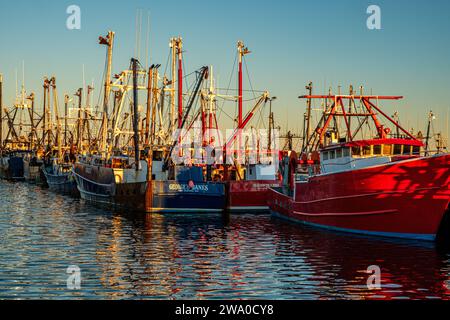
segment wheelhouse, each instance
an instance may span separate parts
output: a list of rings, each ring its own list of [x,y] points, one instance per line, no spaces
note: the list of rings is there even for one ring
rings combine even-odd
[[[321,173],[328,173],[361,168],[403,160],[416,157],[420,157],[423,145],[421,141],[409,139],[375,139],[373,140],[367,140],[355,141],[329,145],[320,151],[322,168]]]

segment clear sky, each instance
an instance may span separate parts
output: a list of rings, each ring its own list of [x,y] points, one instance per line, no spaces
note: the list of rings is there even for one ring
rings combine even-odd
[[[135,50],[135,18],[137,9],[144,9],[143,40],[146,32],[146,11],[151,13],[150,53],[152,62],[165,64],[167,60],[169,37],[181,35],[184,41],[185,63],[189,73],[204,65],[214,65],[220,87],[227,87],[235,56],[237,40],[243,40],[253,53],[246,58],[254,89],[266,89],[279,98],[273,105],[277,123],[296,131],[301,127],[305,103],[297,99],[309,81],[313,81],[317,93],[326,92],[325,88],[341,86],[345,91],[351,83],[356,89],[361,85],[378,95],[404,95],[406,100],[396,105],[389,105],[388,112],[399,110],[401,120],[410,127],[425,126],[427,112],[431,109],[437,114],[441,131],[446,132],[446,119],[450,104],[450,0],[424,0],[324,0],[308,1],[296,0],[260,1],[242,0],[151,1],[135,0],[122,1],[42,0],[38,1],[2,0],[0,4],[0,71],[5,77],[5,104],[12,105],[15,93],[15,69],[21,74],[21,64],[25,61],[27,91],[35,91],[41,102],[43,76],[56,76],[61,97],[65,92],[73,94],[82,83],[82,64],[88,82],[94,79],[98,91],[104,66],[105,48],[98,45],[97,38],[111,29],[117,32],[113,71],[118,72],[126,67]],[[70,31],[66,27],[66,8],[72,4],[80,5],[82,14],[81,30]],[[370,30],[366,27],[367,7],[372,4],[380,5],[382,30]],[[145,41],[141,40],[141,61],[145,60]]]

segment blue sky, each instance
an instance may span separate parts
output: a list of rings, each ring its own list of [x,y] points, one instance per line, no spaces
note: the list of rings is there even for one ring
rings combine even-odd
[[[341,85],[345,91],[351,83],[357,88],[361,85],[377,94],[406,96],[402,103],[387,106],[388,111],[399,110],[401,120],[410,127],[424,126],[428,109],[438,114],[440,128],[446,133],[446,118],[449,107],[450,75],[450,1],[444,0],[423,1],[413,0],[367,1],[363,0],[269,1],[206,0],[186,1],[84,1],[78,0],[66,1],[56,0],[26,1],[0,1],[0,71],[5,77],[5,104],[10,105],[13,101],[15,89],[15,69],[21,70],[21,63],[25,61],[27,90],[36,92],[40,102],[43,75],[57,77],[61,99],[65,92],[73,94],[82,83],[82,65],[85,65],[87,82],[94,78],[98,95],[104,63],[105,48],[97,44],[98,35],[105,35],[108,29],[116,31],[116,42],[113,71],[118,72],[127,66],[135,48],[135,23],[136,9],[143,9],[145,23],[147,10],[151,13],[150,54],[153,62],[163,64],[167,62],[169,37],[181,35],[184,41],[186,67],[190,72],[204,65],[213,65],[221,87],[227,87],[235,56],[237,40],[243,40],[253,53],[246,58],[254,89],[268,89],[278,99],[273,106],[278,124],[296,131],[300,128],[305,102],[297,100],[308,81],[313,81],[317,93],[325,92],[324,87]],[[66,29],[66,8],[72,4],[80,5],[82,12],[82,30],[71,31]],[[370,31],[366,26],[366,9],[371,3],[380,6],[382,14],[382,30]],[[140,47],[144,54],[145,46],[144,39]]]

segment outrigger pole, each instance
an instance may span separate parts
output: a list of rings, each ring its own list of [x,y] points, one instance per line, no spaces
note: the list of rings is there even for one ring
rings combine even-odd
[[[101,130],[101,145],[100,150],[104,152],[107,157],[108,150],[107,145],[108,123],[108,113],[109,97],[111,89],[111,78],[112,60],[114,40],[115,33],[113,31],[109,31],[107,37],[99,37],[99,44],[108,46],[107,55],[107,68],[105,78],[104,91],[103,112]]]
[[[133,126],[134,136],[135,166],[135,170],[138,171],[139,169],[140,158],[139,139],[139,125],[140,119],[139,121],[138,98],[138,74],[137,70],[138,60],[132,57],[131,61],[132,65],[133,77]]]
[[[371,117],[377,129],[378,136],[382,139],[386,138],[390,131],[379,122],[376,111],[397,127],[410,138],[414,140],[418,140],[414,136],[402,127],[371,101],[372,99],[381,100],[399,100],[403,98],[402,96],[384,96],[366,95],[368,96],[361,95],[357,96],[349,95],[305,95],[298,98],[307,99],[328,99],[334,102],[331,107],[330,111],[325,112],[323,117],[315,131],[319,136],[319,145],[323,144],[326,131],[334,117],[343,116],[347,129],[348,141],[352,141],[354,136],[358,133],[359,129],[356,132],[352,133],[349,123],[350,117],[357,116],[355,117],[362,116]],[[346,112],[343,101],[346,99],[350,100],[354,103],[355,100],[360,100],[366,109],[367,113]],[[308,147],[311,143],[314,135],[312,135],[307,142]],[[321,124],[323,120],[323,125]]]

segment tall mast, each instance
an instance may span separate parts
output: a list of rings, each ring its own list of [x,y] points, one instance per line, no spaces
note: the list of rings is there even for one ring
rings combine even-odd
[[[150,140],[150,136],[151,106],[151,100],[152,86],[153,78],[152,80],[153,74],[153,66],[152,66],[148,69],[147,80],[147,102],[145,130],[145,145],[149,145]]]
[[[49,81],[47,78],[47,117],[48,122],[47,131],[48,129],[47,137],[48,145],[54,146],[51,140],[53,132],[52,129],[53,124],[52,123],[51,101],[50,91],[51,81],[52,80]]]
[[[171,95],[170,104],[171,102],[169,113],[169,135],[172,135],[173,129],[174,131],[175,117],[175,90],[176,68],[177,70],[176,63],[176,38],[171,38],[170,43],[171,52],[172,60],[172,66],[171,85],[171,89],[170,93]]]
[[[138,73],[137,68],[138,60],[134,59],[131,59],[132,64],[133,78],[133,125],[134,137],[135,159],[135,166],[137,172],[139,169],[140,154],[139,145],[139,123],[138,98]]]
[[[152,118],[151,125],[150,142],[151,146],[153,146],[156,133],[156,117],[157,113],[158,95],[159,90],[158,89],[158,80],[159,74],[158,69],[161,65],[157,65],[154,69],[153,73],[153,77],[152,108]],[[161,126],[162,122],[161,118],[159,126]],[[158,141],[159,145],[160,141]]]
[[[311,119],[312,99],[310,98],[308,99],[307,100],[307,105],[306,124],[306,131],[305,129],[306,139],[303,141],[306,141],[303,152],[307,151],[310,138],[311,134]],[[312,95],[312,91],[313,85],[311,81],[306,87],[308,91],[308,95],[310,96]]]
[[[211,66],[210,69],[211,74],[210,74],[209,103],[209,130],[212,130],[213,124],[214,103],[215,99],[215,90],[214,77],[214,73],[213,66]],[[211,142],[211,131],[209,131],[208,144],[212,143]]]
[[[27,99],[31,101],[31,109],[29,112],[31,129],[30,134],[30,150],[33,150],[34,144],[34,140],[36,133],[36,129],[34,123],[34,109],[35,97],[34,93],[31,93]]]
[[[54,108],[57,124],[56,131],[57,136],[58,152],[58,159],[61,160],[62,158],[62,143],[61,128],[61,124],[59,115],[58,104],[57,94],[56,83],[56,79],[53,77],[51,80],[52,90],[53,88]]]
[[[87,89],[86,102],[84,110],[84,117],[82,131],[82,137],[84,134],[86,128],[87,131],[87,135],[88,145],[90,148],[91,141],[91,137],[89,121],[89,110],[91,106],[90,102],[91,100],[91,94],[94,89],[94,87],[88,84]]]
[[[250,51],[245,47],[243,42],[239,40],[237,45],[238,51],[238,123],[237,128],[241,128],[243,121],[243,58],[245,55],[250,53]],[[239,134],[238,144],[239,152],[239,157],[241,153],[241,135]]]
[[[182,39],[180,36],[177,40],[176,45],[178,61],[178,128],[181,129],[183,114],[183,77],[182,56]]]
[[[82,90],[84,89],[80,88],[79,88],[75,94],[78,98],[78,110],[77,129],[77,149],[79,153],[81,151],[82,143]]]
[[[111,88],[111,78],[112,60],[114,40],[115,33],[113,31],[109,31],[106,38],[100,37],[99,40],[99,44],[108,46],[107,55],[107,68],[105,77],[104,100],[103,107],[102,128],[101,150],[106,153],[107,151],[107,144],[108,122],[108,111],[109,99]]]
[[[429,152],[429,146],[430,132],[432,120],[434,119],[434,115],[432,111],[430,111],[428,119],[427,133],[426,138],[425,155],[426,156],[428,156]]]
[[[237,46],[238,48],[238,127],[240,127],[242,123],[243,103],[243,74],[242,65],[244,53],[244,46],[243,42],[239,41]]]
[[[43,112],[42,116],[43,120],[42,127],[42,144],[44,147],[45,143],[45,139],[47,132],[47,108],[46,99],[47,101],[47,87],[48,85],[47,78],[44,78],[44,82],[43,87],[44,91],[43,98]]]
[[[65,94],[64,99],[65,108],[64,113],[65,114],[64,121],[64,145],[67,146],[67,132],[68,118],[68,111],[69,95]]]

